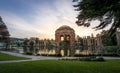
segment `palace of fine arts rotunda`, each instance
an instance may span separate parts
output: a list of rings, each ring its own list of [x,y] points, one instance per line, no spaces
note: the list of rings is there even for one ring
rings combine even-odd
[[[30,53],[44,55],[55,55],[68,56],[81,55],[79,54],[85,55],[92,54],[93,52],[93,51],[97,54],[101,53],[101,48],[103,51],[102,47],[103,49],[102,37],[101,39],[101,34],[96,34],[98,35],[94,36],[91,34],[91,36],[86,36],[82,38],[80,37],[76,37],[75,30],[69,26],[65,25],[62,26],[57,29],[56,28],[55,35],[55,40],[51,39],[52,40],[46,39],[42,40],[37,38],[31,37],[33,38],[25,39],[24,42],[24,53]],[[119,35],[116,36],[119,37]]]

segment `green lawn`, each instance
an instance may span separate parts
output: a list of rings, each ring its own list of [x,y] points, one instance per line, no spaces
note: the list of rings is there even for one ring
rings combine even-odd
[[[0,73],[120,73],[120,60],[111,60],[103,62],[85,62],[81,61],[83,62],[79,61],[68,61],[52,60],[43,60],[41,61],[34,61],[24,62],[18,63],[14,63],[0,64]]]
[[[27,58],[19,57],[6,54],[2,53],[0,53],[0,61],[13,60],[18,60],[29,59]]]

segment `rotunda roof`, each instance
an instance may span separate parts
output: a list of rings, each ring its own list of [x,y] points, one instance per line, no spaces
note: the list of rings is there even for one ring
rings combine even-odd
[[[72,30],[74,29],[69,26],[65,25],[64,25],[60,27],[56,30],[62,30],[66,29],[68,30]]]

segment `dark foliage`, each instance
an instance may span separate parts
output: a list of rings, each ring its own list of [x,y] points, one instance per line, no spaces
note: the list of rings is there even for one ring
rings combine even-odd
[[[100,38],[102,38],[102,42],[104,46],[113,46],[117,45],[116,33],[115,35],[115,33],[111,36],[108,35],[108,31],[102,31],[101,35],[102,33],[102,37]]]
[[[112,25],[109,32],[111,33],[109,34],[113,34],[117,29],[118,28],[120,28],[120,0],[79,0],[81,1],[77,0],[73,0],[73,2],[77,2],[79,4],[73,6],[78,8],[74,10],[79,11],[79,15],[77,17],[78,20],[76,22],[78,26],[83,26],[88,27],[90,26],[90,22],[93,20],[99,20],[100,22],[100,24],[94,28],[98,29],[96,30],[101,29],[102,29],[109,25]]]
[[[83,57],[79,58],[64,58],[59,60],[71,61],[98,61],[96,62],[100,61],[99,62],[105,61],[104,58],[100,57],[93,58],[91,57]]]
[[[0,15],[0,42],[5,43],[5,49],[10,48],[8,47],[10,43],[10,38],[9,37],[10,35],[6,25],[5,24],[2,19]]]
[[[34,54],[30,52],[28,52],[24,54],[28,55],[32,55]]]

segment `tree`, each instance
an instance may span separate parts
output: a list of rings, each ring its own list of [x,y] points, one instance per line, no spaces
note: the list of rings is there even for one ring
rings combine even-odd
[[[77,41],[74,42],[74,49],[80,49],[82,52],[83,48],[83,38],[77,35]]]
[[[77,2],[77,4],[72,6],[76,7],[78,7],[74,10],[79,11],[79,15],[77,17],[78,20],[76,22],[78,26],[83,26],[88,27],[90,26],[90,22],[93,20],[99,20],[100,22],[100,24],[94,28],[96,29],[99,30],[97,29],[102,29],[109,25],[111,25],[110,32],[109,30],[110,34],[113,34],[119,27],[120,29],[120,0],[73,0],[73,2]]]
[[[49,39],[47,45],[46,43],[46,47],[48,50],[52,50],[54,47],[54,46]]]
[[[29,46],[30,44],[30,49],[29,49],[31,53],[34,51],[34,45],[35,45],[34,41],[30,41]]]
[[[35,54],[37,54],[39,50],[39,38],[35,38],[35,47],[34,45],[35,49],[34,50]]]
[[[81,47],[83,45],[83,41],[82,37],[78,36],[77,35],[78,41],[79,42],[80,42]]]
[[[102,36],[101,39],[102,37],[102,42],[104,46],[113,46],[117,45],[117,43],[116,34],[111,35],[113,36],[108,36],[107,32],[109,32],[104,30],[101,32]]]
[[[27,49],[29,44],[28,45],[29,41],[26,37],[23,43],[24,46],[23,47],[24,53],[27,53]]]
[[[6,48],[8,48],[8,47],[10,43],[10,38],[9,37],[10,35],[7,29],[7,27],[3,21],[1,17],[0,18],[0,42],[4,43]]]

